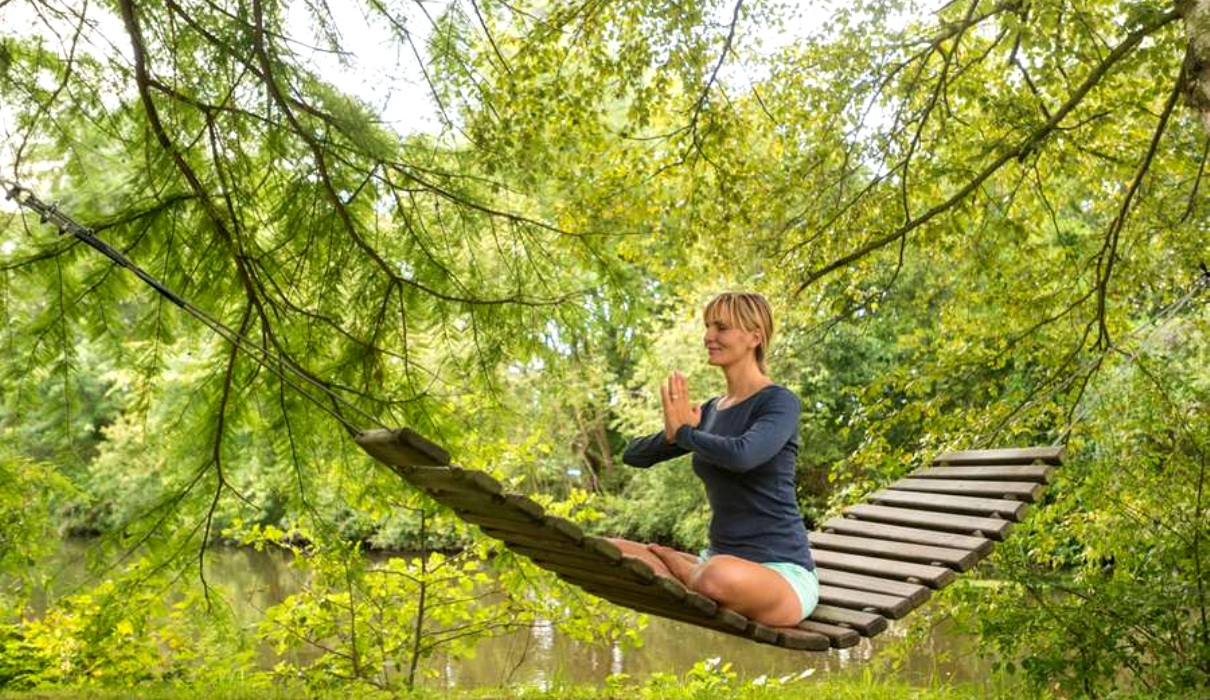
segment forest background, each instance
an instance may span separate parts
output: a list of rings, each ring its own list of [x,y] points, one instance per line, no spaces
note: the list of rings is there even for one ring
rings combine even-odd
[[[284,650],[325,646],[314,664],[277,670],[307,683],[410,687],[434,648],[468,652],[480,636],[552,616],[582,639],[628,640],[639,634],[629,613],[575,594],[450,516],[355,449],[341,423],[407,425],[593,531],[697,548],[709,513],[685,465],[629,471],[617,459],[627,437],[659,427],[654,387],[672,368],[684,370],[701,399],[722,389],[700,353],[702,303],[734,287],[766,293],[778,313],[772,375],[804,398],[798,495],[812,524],[945,449],[1065,442],[1069,457],[1045,503],[978,574],[996,586],[954,585],[938,602],[978,633],[983,650],[1022,687],[1064,695],[1195,694],[1210,678],[1206,483],[1210,382],[1205,287],[1210,13],[1207,1],[972,0],[933,4],[880,0],[811,8],[807,32],[797,3],[472,0],[433,5],[389,0],[349,2],[396,59],[382,71],[418,75],[431,123],[420,131],[384,122],[384,108],[318,66],[316,55],[354,70],[358,46],[322,0],[167,0],[161,3],[0,0],[0,42],[4,177],[35,189],[269,357],[239,351],[101,256],[7,204],[0,211],[0,312],[4,317],[0,460],[0,688],[246,677],[250,633],[224,625],[202,572],[208,544],[230,542],[297,551],[313,585],[271,611],[257,635]],[[100,568],[92,586],[32,604],[43,583],[37,563],[64,534],[89,534]],[[477,584],[499,592],[498,603],[473,609],[452,604]],[[380,568],[361,556],[370,547],[423,553]],[[288,363],[306,375],[312,402],[275,372]]]

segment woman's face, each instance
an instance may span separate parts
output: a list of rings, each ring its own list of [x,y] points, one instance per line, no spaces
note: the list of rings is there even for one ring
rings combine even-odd
[[[761,343],[762,334],[758,331],[747,331],[731,320],[717,316],[707,321],[703,344],[707,350],[709,364],[722,367],[727,366],[750,356],[754,357],[756,349]]]

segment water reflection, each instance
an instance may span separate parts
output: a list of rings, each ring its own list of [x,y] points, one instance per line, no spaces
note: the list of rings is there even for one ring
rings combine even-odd
[[[649,617],[641,649],[624,649],[617,646],[584,644],[561,635],[550,622],[482,641],[472,658],[455,659],[439,651],[425,663],[428,673],[422,684],[435,688],[497,687],[506,684],[523,684],[543,688],[565,683],[600,683],[612,674],[624,673],[639,682],[655,673],[682,674],[703,659],[719,657],[744,679],[811,674],[817,679],[827,674],[867,663],[906,632],[903,626],[892,622],[887,632],[850,649],[819,653],[785,650],[666,619]],[[215,548],[206,553],[206,581],[224,592],[233,616],[244,627],[253,627],[266,609],[301,589],[301,583],[284,554],[239,548]],[[962,637],[942,620],[921,643],[914,646],[894,675],[908,683],[977,681],[989,677],[989,665],[972,652],[972,640]],[[60,582],[82,582],[86,544],[68,543],[58,559]],[[260,661],[267,669],[280,660],[270,649],[261,650]]]

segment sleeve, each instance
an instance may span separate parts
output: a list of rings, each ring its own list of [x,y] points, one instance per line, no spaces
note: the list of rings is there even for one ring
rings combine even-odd
[[[676,442],[678,446],[699,456],[724,469],[735,472],[746,472],[772,459],[797,432],[801,407],[797,397],[789,391],[778,391],[775,397],[758,410],[751,425],[740,436],[722,436],[709,433],[684,425],[676,432]]]
[[[683,448],[676,444],[668,444],[664,432],[660,431],[651,435],[633,439],[628,445],[622,457],[624,463],[630,466],[645,468],[660,462],[675,458],[687,454],[688,450]]]

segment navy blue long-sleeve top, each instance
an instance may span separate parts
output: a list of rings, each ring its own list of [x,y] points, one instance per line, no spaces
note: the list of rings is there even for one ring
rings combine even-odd
[[[798,425],[801,407],[796,394],[776,384],[766,386],[743,401],[721,410],[716,408],[718,399],[711,399],[702,408],[698,429],[685,425],[678,428],[675,444],[668,444],[663,431],[631,441],[622,458],[627,465],[644,468],[691,452],[694,472],[704,483],[712,514],[709,530],[710,552],[717,554],[727,554],[758,562],[789,562],[815,569],[802,517],[795,495],[796,456],[799,449]]]

